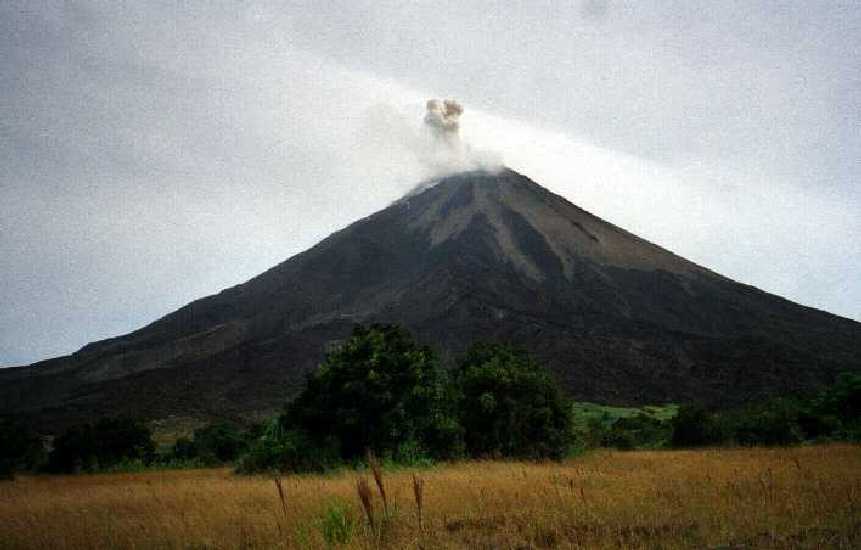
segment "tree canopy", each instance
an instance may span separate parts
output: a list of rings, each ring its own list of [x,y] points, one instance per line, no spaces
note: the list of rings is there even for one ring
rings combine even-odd
[[[363,456],[367,449],[381,456],[393,456],[419,448],[424,452],[437,457],[451,456],[459,452],[461,436],[445,371],[441,369],[436,355],[430,348],[418,345],[405,329],[390,325],[373,325],[369,327],[357,327],[348,341],[327,356],[324,362],[309,378],[305,390],[287,409],[283,419],[284,428],[301,431],[320,447],[336,448],[339,455],[348,460]]]
[[[122,417],[101,419],[94,424],[86,424],[72,427],[54,441],[54,448],[49,457],[48,470],[56,472],[72,472],[82,470],[92,471],[118,464],[124,460],[149,460],[154,455],[155,447],[149,428],[138,420]]]
[[[561,458],[569,446],[571,434],[571,414],[569,404],[549,371],[536,363],[525,353],[508,346],[478,344],[469,351],[458,366],[456,379],[460,400],[460,418],[464,429],[467,452],[473,456],[507,456],[527,458]]]
[[[31,469],[40,463],[44,454],[43,444],[38,435],[27,425],[10,416],[0,416],[0,479],[12,479],[17,470]]]

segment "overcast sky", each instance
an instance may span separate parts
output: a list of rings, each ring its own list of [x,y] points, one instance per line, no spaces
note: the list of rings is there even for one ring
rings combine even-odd
[[[244,281],[309,246],[344,225],[381,208],[433,173],[413,140],[427,97],[455,97],[465,105],[461,131],[473,150],[502,161],[582,207],[718,272],[804,304],[861,320],[861,2],[744,1],[388,2],[376,0],[285,2],[96,2],[5,0],[0,3],[0,365],[18,365],[74,351],[88,342],[132,331],[194,299]]]

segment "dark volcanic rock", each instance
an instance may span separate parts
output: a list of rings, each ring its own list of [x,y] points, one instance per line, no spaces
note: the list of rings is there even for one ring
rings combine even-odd
[[[128,413],[155,419],[169,416],[234,417],[276,409],[300,388],[306,372],[320,362],[326,348],[346,337],[355,323],[388,322],[404,324],[424,342],[436,346],[448,363],[475,340],[504,340],[528,348],[557,372],[575,398],[618,403],[640,403],[695,400],[711,404],[734,404],[772,393],[809,389],[830,381],[840,370],[858,369],[861,361],[861,324],[800,305],[724,278],[591,215],[519,174],[506,170],[499,173],[475,172],[452,176],[338,232],[313,247],[245,283],[197,301],[129,335],[91,344],[70,356],[15,369],[0,370],[0,411],[28,415],[49,427],[105,414]]]

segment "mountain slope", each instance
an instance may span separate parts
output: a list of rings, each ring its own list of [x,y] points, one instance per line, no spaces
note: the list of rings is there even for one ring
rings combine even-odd
[[[23,368],[0,370],[0,411],[29,414],[47,424],[121,411],[156,418],[172,415],[210,417],[240,415],[276,409],[299,387],[306,372],[320,362],[326,348],[346,337],[355,323],[392,322],[404,324],[425,342],[436,346],[448,363],[475,340],[505,340],[527,347],[555,370],[576,398],[623,403],[697,400],[713,404],[733,404],[770,393],[814,387],[830,380],[838,371],[859,368],[861,324],[791,302],[722,277],[593,216],[513,171],[456,174],[330,236],[319,244],[243,284],[195,302],[129,335],[91,344],[72,355]]]

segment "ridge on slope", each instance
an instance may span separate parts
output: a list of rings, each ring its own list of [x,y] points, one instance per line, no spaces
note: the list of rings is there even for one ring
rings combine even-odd
[[[6,409],[46,419],[86,417],[120,411],[157,418],[171,414],[195,416],[233,416],[278,408],[332,344],[345,337],[355,323],[390,322],[402,324],[441,351],[447,363],[475,340],[504,340],[523,346],[554,368],[576,398],[623,403],[700,400],[710,404],[736,403],[774,392],[811,388],[828,381],[840,370],[857,368],[861,350],[861,325],[733,282],[596,217],[511,170],[471,172],[449,176],[340,231],[247,282],[190,304],[137,331],[87,346],[70,356],[0,373],[0,397]]]

